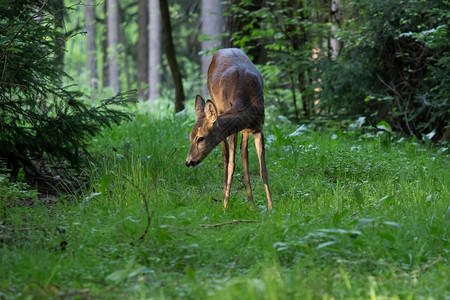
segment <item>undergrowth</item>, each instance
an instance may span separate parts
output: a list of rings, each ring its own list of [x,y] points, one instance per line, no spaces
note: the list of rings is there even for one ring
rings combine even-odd
[[[44,201],[45,195],[33,199],[33,206],[9,205],[2,199],[4,212],[0,227],[0,298],[122,298],[261,299],[404,299],[421,298],[442,299],[450,297],[449,276],[450,169],[448,150],[392,137],[383,128],[372,131],[359,125],[348,130],[313,130],[270,119],[265,128],[269,178],[275,210],[268,212],[254,145],[250,144],[250,166],[255,202],[251,207],[246,201],[246,193],[239,156],[228,210],[223,211],[221,199],[222,172],[220,146],[196,169],[185,168],[184,162],[189,142],[188,133],[194,121],[191,115],[166,116],[153,113],[140,113],[133,121],[105,131],[93,141],[91,151],[96,154],[91,163],[91,188],[75,200],[63,197],[51,205]]]

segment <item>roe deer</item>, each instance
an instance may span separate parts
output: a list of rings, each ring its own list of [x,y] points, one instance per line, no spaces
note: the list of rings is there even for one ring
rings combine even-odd
[[[242,132],[241,151],[248,201],[252,203],[253,199],[248,168],[248,136],[253,133],[260,166],[260,172],[265,188],[268,204],[268,209],[272,209],[272,203],[265,160],[265,153],[263,132],[264,112],[263,80],[259,71],[242,50],[231,48],[218,50],[213,56],[208,70],[207,85],[212,100],[204,101],[202,97],[197,95],[195,101],[195,109],[197,116],[197,120],[189,136],[190,144],[188,155],[186,161],[186,166],[193,167],[197,165],[220,143],[222,147],[223,170],[224,174],[223,193],[223,206],[227,207],[230,194],[231,181],[235,168],[235,156],[238,132]],[[226,140],[229,136],[229,144]]]

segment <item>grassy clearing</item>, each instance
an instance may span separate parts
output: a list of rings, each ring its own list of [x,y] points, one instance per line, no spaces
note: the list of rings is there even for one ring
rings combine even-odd
[[[255,201],[253,208],[248,207],[240,160],[238,163],[228,210],[223,211],[221,200],[221,154],[218,148],[197,168],[189,169],[183,165],[188,145],[188,133],[194,120],[185,116],[169,117],[141,114],[134,121],[103,133],[92,146],[97,158],[92,164],[92,189],[82,197],[62,198],[52,206],[36,201],[33,208],[9,207],[1,223],[0,298],[148,298],[241,299],[375,299],[450,298],[449,240],[450,166],[447,151],[433,149],[408,141],[387,143],[384,135],[372,136],[340,131],[326,132],[302,131],[288,124],[274,126],[270,120],[266,126],[267,158],[275,209],[268,212],[254,145],[250,150],[250,165]],[[227,224],[234,220],[248,220],[252,222]]]

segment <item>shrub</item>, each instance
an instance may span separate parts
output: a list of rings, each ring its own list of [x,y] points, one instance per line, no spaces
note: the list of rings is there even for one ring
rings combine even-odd
[[[450,48],[448,43],[449,5],[447,1],[423,1],[419,0],[407,1],[372,1],[364,0],[345,5],[347,17],[343,29],[339,35],[345,46],[340,55],[328,68],[324,73],[322,95],[323,105],[333,107],[334,111],[342,111],[352,114],[365,114],[373,124],[385,119],[393,129],[420,138],[431,133],[436,141],[440,139],[449,124],[450,98]]]
[[[21,167],[29,175],[41,173],[45,166],[78,168],[82,160],[82,153],[86,147],[89,137],[97,133],[104,127],[129,119],[130,114],[121,109],[134,99],[134,92],[127,92],[102,101],[95,107],[82,101],[82,93],[69,87],[62,87],[62,78],[67,76],[56,62],[58,52],[62,50],[61,42],[67,38],[56,26],[56,10],[63,8],[53,6],[51,1],[44,1],[41,7],[36,7],[36,1],[7,1],[0,6],[0,67],[1,71],[0,86],[0,157],[16,175]]]

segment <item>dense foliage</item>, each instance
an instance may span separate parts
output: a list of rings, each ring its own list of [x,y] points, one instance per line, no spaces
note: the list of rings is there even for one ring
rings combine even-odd
[[[333,112],[341,110],[347,113],[366,115],[373,122],[384,120],[390,123],[394,129],[422,139],[422,135],[428,134],[436,140],[442,138],[449,125],[450,111],[450,45],[449,41],[450,5],[449,1],[425,1],[419,0],[407,1],[397,0],[395,1],[358,1],[346,6],[347,17],[339,36],[345,45],[337,59],[325,70],[323,78],[324,86],[322,95],[325,106],[331,107]]]
[[[232,38],[234,46],[242,48],[253,57],[250,57],[260,63],[260,68],[266,83],[266,91],[268,102],[276,103],[282,114],[298,121],[301,109],[304,115],[308,117],[314,114],[314,102],[316,98],[314,90],[317,86],[317,82],[319,74],[316,60],[313,60],[313,53],[315,58],[322,57],[327,54],[321,52],[327,50],[321,48],[326,38],[329,27],[326,23],[329,11],[328,2],[321,0],[300,1],[283,0],[279,1],[266,1],[256,9],[253,1],[243,1],[232,6],[231,13],[244,20],[245,26],[239,31],[232,33]],[[261,47],[265,49],[255,54],[255,50]]]
[[[301,99],[303,115],[307,117],[320,114],[331,116],[365,116],[373,125],[383,121],[388,122],[394,130],[421,139],[424,135],[436,141],[448,134],[450,103],[450,73],[449,16],[450,6],[448,1],[397,0],[393,1],[338,1],[342,5],[336,8],[340,16],[334,20],[330,17],[334,12],[328,1],[312,0],[297,1],[283,0],[279,1],[266,1],[258,9],[254,9],[254,1],[244,1],[234,5],[232,11],[247,21],[247,25],[240,31],[233,33],[234,45],[245,48],[250,54],[258,46],[264,46],[266,56],[260,67],[267,84],[267,99],[276,105],[284,115],[298,120],[300,110],[297,106],[297,99]],[[339,53],[333,56],[330,44],[332,38],[337,39],[340,45]]]
[[[28,174],[42,173],[44,167],[77,167],[80,163],[81,152],[85,149],[89,137],[99,132],[102,128],[129,118],[129,113],[121,110],[133,97],[133,93],[124,93],[102,101],[95,107],[84,102],[82,93],[76,90],[76,87],[62,87],[62,79],[67,76],[57,62],[58,53],[62,51],[64,42],[68,37],[57,26],[57,16],[62,15],[59,11],[64,8],[56,5],[57,1],[45,1],[36,6],[36,1],[21,0],[23,1],[2,1],[0,8],[0,66],[1,70],[0,87],[0,158],[16,175],[21,167]]]

